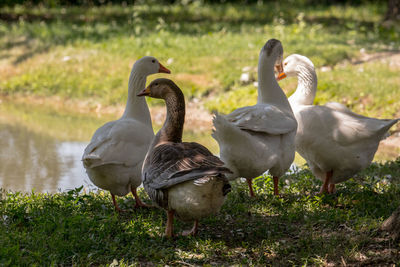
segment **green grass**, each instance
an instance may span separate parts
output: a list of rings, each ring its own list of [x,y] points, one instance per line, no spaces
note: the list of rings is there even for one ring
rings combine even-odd
[[[400,203],[400,158],[395,161],[373,165],[352,179],[339,185],[336,195],[315,196],[321,184],[306,169],[280,178],[281,198],[273,197],[272,178],[268,176],[260,177],[255,180],[256,199],[248,198],[247,184],[238,181],[234,183],[233,189],[219,214],[201,221],[199,235],[195,237],[177,237],[173,241],[163,237],[166,216],[163,211],[156,209],[134,211],[121,215],[115,214],[108,192],[86,192],[81,188],[63,193],[50,194],[9,192],[1,191],[0,198],[0,265],[100,265],[104,266],[118,262],[121,266],[150,264],[171,265],[229,265],[233,264],[254,265],[270,264],[284,266],[295,265],[358,264],[387,265],[400,263],[400,243],[392,241],[377,230],[382,222]],[[135,204],[131,196],[118,199],[123,208],[129,209]],[[187,229],[191,226],[176,221],[176,231]],[[146,199],[142,190],[140,195]]]
[[[256,67],[260,48],[271,37],[282,40],[286,54],[299,53],[310,57],[318,69],[319,85],[316,104],[338,101],[365,115],[390,118],[400,113],[399,68],[379,60],[357,65],[342,63],[360,56],[360,49],[365,48],[368,53],[397,51],[400,44],[400,27],[385,28],[380,23],[386,7],[380,3],[357,6],[303,6],[296,3],[266,3],[262,5],[200,5],[197,1],[188,5],[152,5],[54,8],[18,6],[14,8],[0,8],[0,90],[0,94],[8,96],[0,106],[0,113],[12,113],[11,120],[39,133],[47,128],[46,133],[64,140],[75,138],[86,141],[96,128],[116,115],[94,118],[98,102],[104,107],[124,105],[130,68],[135,60],[144,55],[154,55],[174,73],[168,76],[178,82],[189,100],[197,98],[210,110],[228,112],[240,106],[254,104],[256,100],[256,88],[252,85],[242,85],[239,81],[243,66]],[[199,236],[169,240],[162,237],[166,216],[162,210],[141,210],[122,215],[115,215],[108,192],[85,192],[81,189],[55,194],[0,192],[0,265],[107,265],[117,263],[122,266],[155,263],[161,265],[233,265],[321,265],[362,264],[379,265],[400,264],[400,244],[389,240],[376,229],[400,203],[400,158],[396,161],[373,165],[349,181],[338,186],[338,192],[331,196],[314,195],[321,183],[306,169],[280,178],[281,198],[273,198],[271,176],[260,177],[255,180],[256,200],[249,199],[245,183],[235,182],[220,215],[202,220]],[[36,100],[32,105],[8,103],[22,96],[27,99],[44,99],[44,103]],[[282,81],[282,86],[289,95],[296,87],[295,79]],[[133,207],[133,199],[128,197],[119,199],[123,208]],[[190,225],[176,222],[177,231],[188,229]],[[186,140],[204,138],[186,132]],[[320,66],[331,66],[332,71],[322,72]],[[11,118],[0,115],[0,123]],[[64,108],[54,112],[60,104]],[[76,136],[76,128],[83,130]]]
[[[368,64],[364,73],[359,73],[359,65],[337,65],[345,60],[359,56],[359,50],[363,48],[370,53],[382,51],[397,51],[400,43],[400,27],[384,28],[380,22],[386,7],[380,3],[357,6],[305,6],[293,3],[265,3],[261,5],[203,5],[197,1],[187,5],[138,5],[126,7],[121,6],[48,8],[20,6],[0,9],[3,19],[0,25],[0,69],[0,94],[11,95],[58,96],[64,99],[92,100],[105,105],[125,104],[128,75],[133,62],[144,55],[154,55],[174,72],[169,77],[177,81],[188,99],[200,98],[208,109],[228,112],[240,106],[255,103],[255,89],[253,85],[244,86],[238,81],[244,66],[256,67],[260,48],[270,38],[275,37],[282,41],[286,55],[298,53],[309,56],[316,66],[335,66],[331,72],[318,72],[320,85],[316,103],[331,101],[344,102],[360,113],[376,116],[393,116],[399,109],[398,102],[391,100],[400,98],[398,74],[399,68],[392,69],[386,64],[374,61]],[[373,99],[372,104],[360,106],[356,104],[361,98],[360,93]],[[286,92],[290,93],[295,87],[295,81],[281,83]]]

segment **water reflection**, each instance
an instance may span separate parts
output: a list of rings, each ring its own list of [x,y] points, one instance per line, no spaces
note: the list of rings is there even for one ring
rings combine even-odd
[[[10,190],[30,192],[32,190],[43,192],[54,192],[69,189],[83,185],[90,186],[80,160],[81,155],[86,143],[80,142],[61,142],[44,134],[34,132],[23,126],[16,124],[15,125],[0,123],[0,187]]]
[[[48,107],[8,102],[0,102],[0,187],[7,190],[29,192],[33,190],[37,192],[52,192],[64,191],[82,186],[90,190],[96,189],[87,176],[81,162],[81,157],[84,149],[95,130],[106,122],[117,118],[108,116],[104,117],[99,117],[53,109]],[[184,136],[185,141],[194,141],[204,144],[214,153],[218,153],[218,145],[210,136],[211,132],[194,133],[185,129]],[[157,130],[161,126],[155,126]]]

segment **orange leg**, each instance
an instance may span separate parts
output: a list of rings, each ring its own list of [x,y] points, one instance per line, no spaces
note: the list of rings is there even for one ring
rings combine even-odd
[[[144,207],[151,207],[147,205],[142,202],[137,194],[137,192],[136,188],[132,187],[131,186],[131,191],[132,193],[135,198],[136,203],[135,208]]]
[[[121,212],[125,212],[124,210],[120,209],[116,201],[115,196],[114,194],[111,194],[113,203],[116,211]]]
[[[275,196],[279,196],[279,189],[278,185],[279,177],[273,176],[274,188],[274,194]]]
[[[326,173],[326,177],[324,182],[321,188],[320,193],[321,194],[325,193],[329,193],[328,186],[330,183],[331,177],[332,179],[333,171],[330,171]]]
[[[182,236],[190,236],[188,235],[196,236],[198,232],[198,220],[195,220],[194,223],[193,227],[190,231],[186,231],[182,233]]]
[[[335,185],[336,184],[330,183],[329,186],[328,191],[330,194],[335,193],[336,190]]]
[[[249,188],[250,197],[255,197],[255,196],[252,186],[252,179],[250,179],[246,178]]]
[[[174,236],[173,231],[174,214],[174,211],[172,210],[168,210],[167,213],[167,223],[165,232],[165,236],[168,237],[172,237]]]

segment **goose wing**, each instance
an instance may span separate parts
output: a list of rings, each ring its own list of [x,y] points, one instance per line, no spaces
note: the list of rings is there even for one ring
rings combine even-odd
[[[208,149],[201,145],[193,142],[185,142],[183,143],[166,143],[159,145],[153,149],[146,160],[146,166],[143,172],[144,184],[155,190],[165,189],[177,184],[190,180],[194,180],[206,176],[217,176],[226,173],[230,173],[229,169],[225,167],[223,162],[217,157],[212,154]]]
[[[345,146],[351,145],[372,138],[378,141],[383,138],[390,127],[398,121],[397,119],[393,120],[378,119],[362,116],[351,111],[346,107],[338,103],[329,103],[324,106],[312,106],[305,108],[300,111],[300,118],[302,122],[302,127],[310,132],[314,132],[314,135],[320,135],[321,137],[330,139],[336,143]]]
[[[288,133],[296,130],[297,126],[297,122],[292,113],[284,111],[273,105],[267,104],[257,104],[257,105],[245,107],[240,108],[225,116],[227,120],[243,130],[265,133],[274,135],[278,135]]]
[[[107,164],[122,164],[126,166],[134,166],[143,160],[154,135],[150,129],[141,123],[134,120],[128,120],[126,119],[107,123],[97,130],[88,146],[86,148],[82,157],[85,167],[93,168],[99,166]]]

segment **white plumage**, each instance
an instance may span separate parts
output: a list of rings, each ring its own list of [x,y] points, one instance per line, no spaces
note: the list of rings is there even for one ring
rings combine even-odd
[[[293,161],[295,153],[294,141],[297,124],[290,106],[284,93],[279,86],[274,76],[274,68],[275,64],[281,65],[283,50],[281,44],[278,40],[272,39],[265,44],[260,53],[258,71],[259,81],[257,105],[240,108],[227,115],[216,114],[213,121],[214,125],[214,130],[212,135],[219,145],[221,158],[230,170],[234,171],[232,175],[227,175],[231,179],[235,179],[241,177],[246,178],[249,184],[250,195],[254,196],[251,184],[251,180],[256,177],[261,175],[268,170],[274,178],[274,193],[278,195],[278,179],[290,166]]]
[[[296,149],[303,158],[305,158],[311,170],[316,177],[325,182],[320,192],[333,192],[336,183],[343,182],[359,171],[367,167],[371,162],[381,140],[386,136],[388,131],[399,119],[385,120],[366,117],[353,112],[340,103],[331,102],[323,106],[312,106],[317,88],[317,78],[313,64],[308,58],[295,54],[285,58],[283,72],[280,77],[298,76],[298,86],[295,92],[289,99],[298,123],[296,138]]]
[[[97,186],[103,189],[110,191],[116,209],[120,211],[115,199],[115,195],[122,196],[132,192],[136,200],[136,206],[142,206],[144,205],[140,200],[136,193],[136,189],[141,183],[141,174],[142,164],[150,144],[154,137],[149,110],[144,98],[137,97],[136,94],[145,88],[146,78],[148,75],[160,72],[170,72],[164,67],[153,57],[143,57],[133,65],[129,80],[128,89],[128,98],[125,111],[122,117],[115,121],[108,122],[97,130],[85,150],[82,158],[84,166],[91,181]]]

